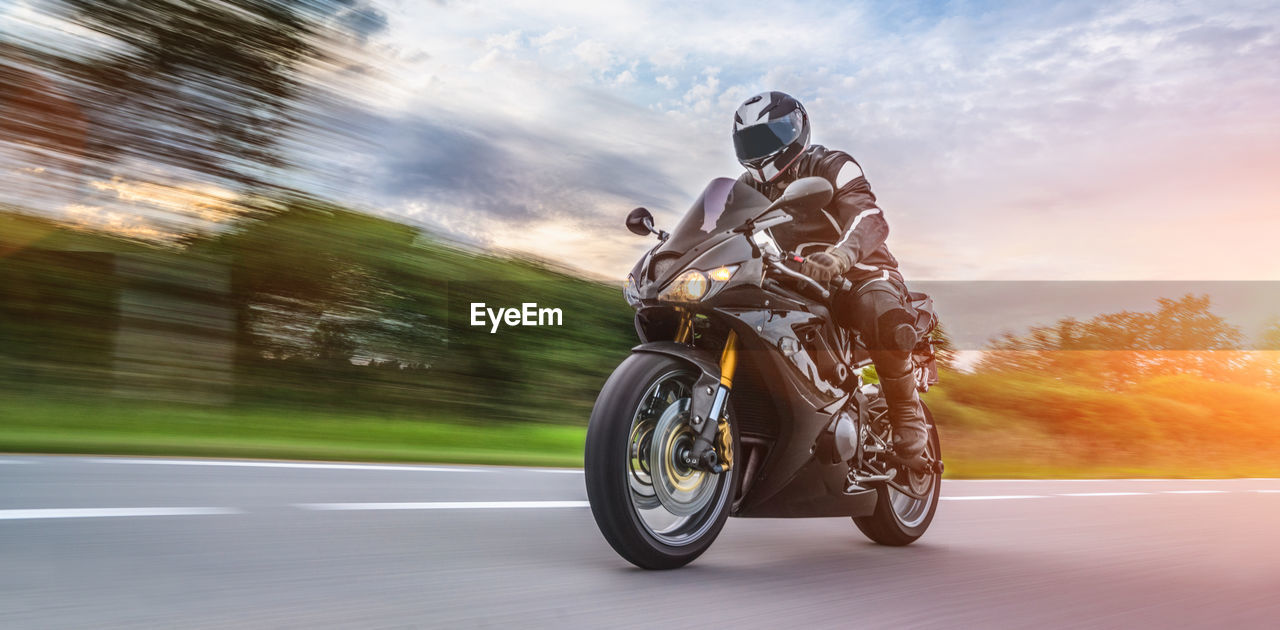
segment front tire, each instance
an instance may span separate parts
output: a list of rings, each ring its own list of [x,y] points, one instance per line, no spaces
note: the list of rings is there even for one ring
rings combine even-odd
[[[651,446],[655,430],[677,426],[675,414],[687,414],[690,394],[699,373],[689,364],[674,357],[652,353],[634,353],[615,370],[596,400],[587,433],[584,461],[586,487],[592,513],[602,534],[617,553],[634,565],[647,569],[670,569],[684,566],[705,552],[722,529],[729,512],[737,476],[733,468],[721,474],[675,469],[653,470]],[[690,488],[691,504],[703,505],[692,514],[678,516],[663,508],[651,485],[669,477],[678,488]],[[729,424],[734,452],[739,449],[737,433],[730,418]],[[672,440],[683,438],[671,429],[668,434]],[[709,484],[703,497],[701,484]]]
[[[924,500],[916,500],[887,486],[879,489],[875,512],[871,516],[852,518],[858,529],[870,539],[879,544],[889,546],[904,546],[910,544],[922,536],[933,520],[939,500],[941,481],[941,473],[929,473],[927,480],[921,479],[912,484],[914,490],[918,483],[924,483],[929,490]],[[925,453],[932,459],[941,460],[940,442],[935,423],[927,406],[921,402],[929,429],[929,440]]]

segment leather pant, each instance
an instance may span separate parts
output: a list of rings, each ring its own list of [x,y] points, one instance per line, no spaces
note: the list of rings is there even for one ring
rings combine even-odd
[[[840,295],[835,302],[835,318],[841,326],[857,331],[868,350],[880,381],[880,388],[888,404],[890,421],[894,428],[895,450],[906,459],[919,458],[929,439],[915,381],[910,351],[915,345],[914,323],[916,314],[910,303],[906,287],[898,278],[891,278],[862,282],[857,290]]]

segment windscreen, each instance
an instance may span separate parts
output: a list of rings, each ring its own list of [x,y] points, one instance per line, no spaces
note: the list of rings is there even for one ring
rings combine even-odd
[[[668,240],[659,247],[657,251],[682,254],[714,235],[722,234],[741,225],[747,220],[757,217],[770,203],[768,199],[749,185],[730,178],[718,178],[711,181],[672,232]]]

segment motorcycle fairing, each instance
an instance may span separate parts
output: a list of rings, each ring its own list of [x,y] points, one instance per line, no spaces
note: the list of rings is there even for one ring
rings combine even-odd
[[[660,293],[679,273],[689,269],[709,270],[725,264],[741,264],[754,265],[754,269],[740,269],[735,276],[749,276],[759,279],[762,262],[753,256],[750,244],[733,230],[750,220],[759,217],[769,205],[769,200],[748,185],[726,178],[720,178],[712,181],[667,239],[651,250],[633,268],[631,274],[638,294],[643,302],[654,302]],[[715,264],[694,262],[705,254],[723,248],[728,249],[704,258],[719,261]]]
[[[758,216],[771,204],[768,199],[749,185],[730,178],[718,178],[711,181],[664,242],[655,250],[655,254],[672,253],[683,255],[692,251],[708,240],[728,234],[749,220]]]
[[[740,360],[752,362],[773,385],[770,394],[783,399],[782,407],[790,413],[773,413],[778,436],[751,492],[733,512],[735,516],[764,517],[865,516],[875,509],[875,490],[844,494],[848,465],[831,461],[816,449],[822,435],[853,393],[822,379],[813,360],[804,358],[803,350],[787,357],[773,349],[784,335],[794,334],[793,322],[812,323],[811,313],[774,312],[761,309],[726,309],[715,309],[710,315],[739,330]],[[707,350],[672,341],[651,341],[632,348],[634,352],[654,352],[681,358],[702,372],[694,389],[690,413],[706,418],[711,408],[713,385],[719,382],[720,370],[717,357]],[[639,312],[636,327],[642,328]]]

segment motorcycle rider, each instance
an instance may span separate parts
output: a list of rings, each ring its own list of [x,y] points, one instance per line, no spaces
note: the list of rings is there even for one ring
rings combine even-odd
[[[916,387],[910,352],[916,341],[913,327],[905,326],[915,319],[905,282],[886,244],[888,225],[858,161],[843,152],[810,143],[810,121],[801,102],[782,92],[770,91],[749,98],[734,112],[733,139],[738,160],[747,172],[739,178],[774,201],[790,183],[802,177],[820,176],[831,182],[836,194],[823,211],[772,229],[782,248],[806,256],[800,272],[824,283],[840,275],[852,282],[852,290],[836,294],[833,308],[838,325],[860,332],[878,374],[893,429],[895,457],[909,468],[924,468],[928,434]]]

